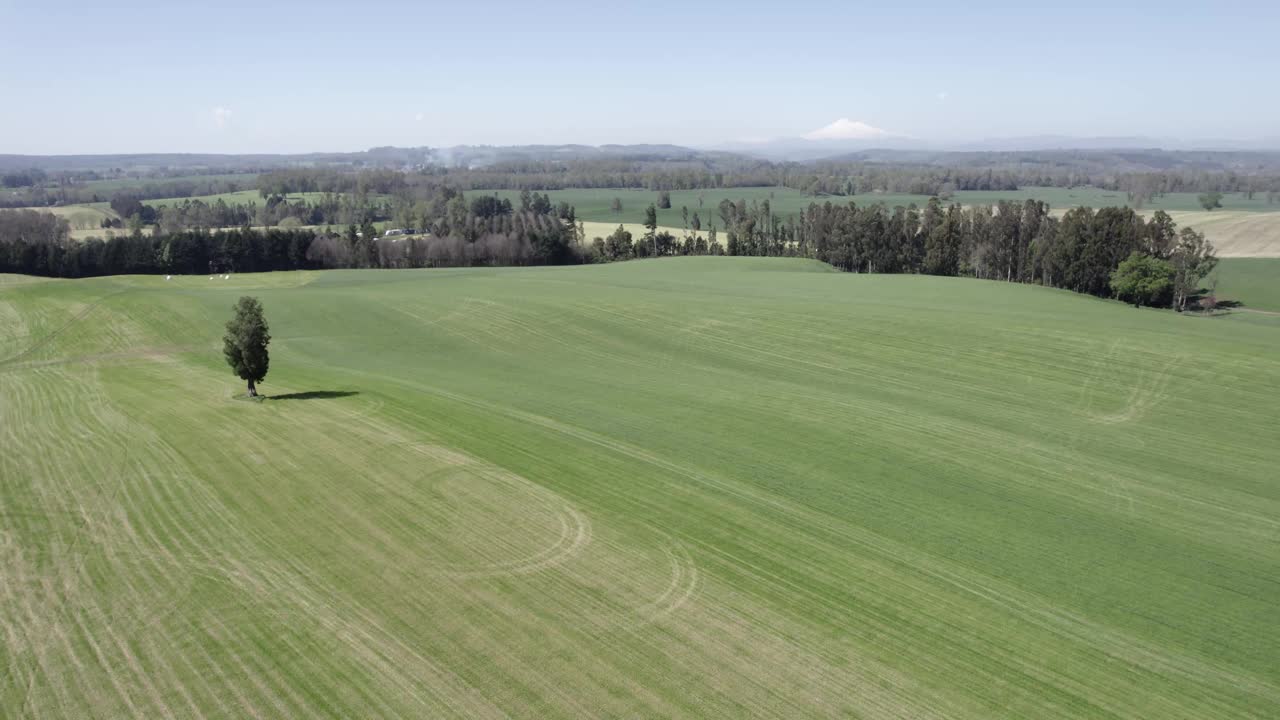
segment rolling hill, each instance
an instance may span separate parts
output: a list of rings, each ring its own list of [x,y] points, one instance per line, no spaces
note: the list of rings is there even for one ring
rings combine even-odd
[[[216,277],[115,277],[76,282],[0,276],[0,614],[0,717],[458,717],[1267,718],[1280,706],[1280,491],[1275,423],[1280,416],[1280,319],[1255,313],[1193,318],[1029,286],[949,278],[839,274],[816,262],[747,258],[681,258],[573,268],[345,271]],[[249,401],[221,358],[220,335],[237,296],[260,297],[274,334],[265,401]]]

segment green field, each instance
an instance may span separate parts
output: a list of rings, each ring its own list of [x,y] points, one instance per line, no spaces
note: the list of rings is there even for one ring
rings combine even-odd
[[[1028,286],[959,279],[833,273],[811,261],[687,257],[574,268],[373,271],[55,281],[0,275],[0,717],[449,717],[1272,718],[1280,704],[1280,318],[1257,314],[1191,317]],[[236,297],[249,292],[264,301],[274,336],[266,402],[248,402],[221,359],[219,335]]]
[[[1248,308],[1280,312],[1280,258],[1225,258],[1220,261],[1216,271],[1218,283],[1215,294],[1221,299],[1238,301]]]
[[[166,177],[119,178],[115,179],[90,181],[83,184],[83,188],[92,192],[107,193],[133,188],[141,188],[151,185],[160,185],[184,181],[200,183],[213,181],[234,182],[252,186],[258,177],[258,173],[233,173],[231,174],[197,175]]]

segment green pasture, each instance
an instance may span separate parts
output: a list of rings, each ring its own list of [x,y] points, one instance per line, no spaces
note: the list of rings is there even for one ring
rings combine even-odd
[[[1214,275],[1217,279],[1216,296],[1223,300],[1232,300],[1242,303],[1244,307],[1248,308],[1280,312],[1280,258],[1224,258],[1220,260]]]
[[[302,272],[223,277],[120,277],[74,281],[0,277],[0,717],[429,717],[1273,718],[1280,703],[1280,319],[1254,312],[1199,318],[1022,285],[949,278],[841,274],[809,261],[699,257],[568,268]],[[265,401],[249,401],[221,358],[221,327],[241,294],[261,298],[274,335]]]

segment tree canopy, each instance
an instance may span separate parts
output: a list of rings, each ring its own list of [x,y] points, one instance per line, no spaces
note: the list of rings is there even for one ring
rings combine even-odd
[[[1141,253],[1135,250],[1111,273],[1110,286],[1119,299],[1134,303],[1135,307],[1145,304],[1150,305],[1161,305],[1166,304],[1173,286],[1174,271],[1168,262]]]

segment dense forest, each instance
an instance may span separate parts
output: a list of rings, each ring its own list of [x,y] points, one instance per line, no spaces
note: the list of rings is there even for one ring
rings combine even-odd
[[[1273,174],[1191,169],[1120,172],[1105,167],[1038,164],[991,164],[967,167],[857,161],[781,163],[737,157],[697,162],[633,162],[622,159],[508,162],[480,168],[434,168],[401,175],[402,182],[379,181],[390,192],[435,180],[459,190],[502,189],[543,191],[573,188],[646,189],[656,191],[750,187],[786,187],[814,195],[854,196],[880,192],[943,196],[962,190],[1010,191],[1025,187],[1066,187],[1089,186],[1125,192],[1140,203],[1161,194],[1175,192],[1202,192],[1280,193],[1280,167]],[[264,195],[322,191],[352,191],[367,173],[353,174],[322,168],[302,168],[264,173],[258,180],[260,192]]]
[[[459,195],[438,224],[441,234],[380,237],[370,221],[334,232],[300,229],[200,229],[155,233],[134,232],[105,239],[73,240],[67,222],[50,214],[27,210],[0,210],[0,272],[71,278],[119,274],[190,274],[336,268],[386,268],[566,264],[586,262],[579,226],[545,201],[528,209],[514,209],[509,204],[492,209],[482,202],[467,206]]]

